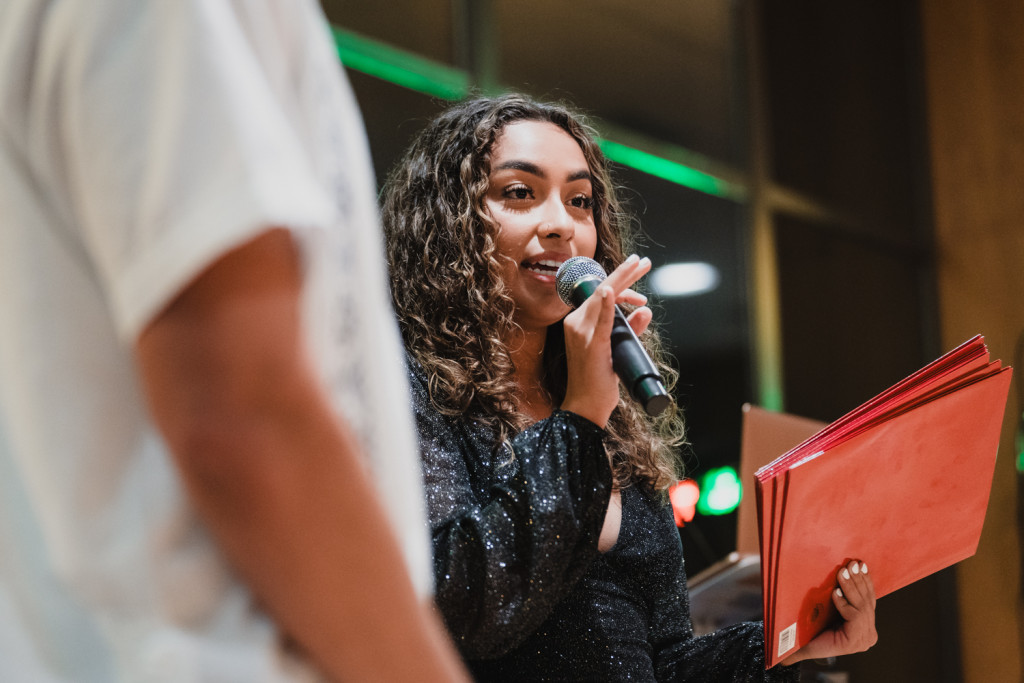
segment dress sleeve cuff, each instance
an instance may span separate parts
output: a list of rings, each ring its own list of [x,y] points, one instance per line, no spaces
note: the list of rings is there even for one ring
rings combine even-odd
[[[552,418],[565,421],[579,430],[581,436],[597,438],[603,441],[606,434],[606,430],[590,420],[574,412],[560,409],[556,409],[552,414]]]

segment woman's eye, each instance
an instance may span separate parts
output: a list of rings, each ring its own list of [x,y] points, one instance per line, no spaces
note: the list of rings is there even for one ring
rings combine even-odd
[[[505,197],[509,199],[522,200],[533,198],[533,192],[529,187],[522,185],[514,185],[506,188],[503,193]]]
[[[576,208],[587,209],[591,209],[593,205],[593,201],[591,197],[584,195],[580,195],[573,197],[570,201],[571,205]]]

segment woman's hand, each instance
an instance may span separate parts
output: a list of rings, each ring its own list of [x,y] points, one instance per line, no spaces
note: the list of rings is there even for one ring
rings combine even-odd
[[[578,308],[565,317],[564,324],[568,371],[566,396],[560,408],[583,416],[601,427],[605,426],[619,399],[618,380],[612,367],[611,334],[615,305],[621,303],[640,306],[626,318],[636,334],[641,335],[652,321],[651,310],[645,306],[646,297],[628,288],[650,270],[650,260],[633,255],[628,258],[607,277],[590,297]]]
[[[865,651],[874,645],[878,639],[875,624],[875,610],[876,600],[874,586],[865,563],[854,560],[836,574],[839,586],[832,594],[833,601],[844,621],[836,629],[824,631],[793,654],[781,661],[782,665],[790,665],[806,659],[817,659]]]

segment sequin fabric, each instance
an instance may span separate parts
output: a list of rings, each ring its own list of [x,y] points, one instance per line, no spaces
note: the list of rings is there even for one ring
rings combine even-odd
[[[743,623],[702,637],[693,636],[681,545],[669,505],[637,484],[622,490],[622,523],[616,545],[606,553],[598,552],[597,543],[611,491],[612,478],[603,443],[604,431],[580,416],[562,410],[530,427],[499,448],[489,430],[470,420],[443,416],[430,405],[425,377],[413,361],[409,361],[414,410],[420,435],[435,560],[437,601],[445,622],[476,681],[692,681],[704,683],[747,681],[799,681],[798,667],[764,668],[762,623]]]

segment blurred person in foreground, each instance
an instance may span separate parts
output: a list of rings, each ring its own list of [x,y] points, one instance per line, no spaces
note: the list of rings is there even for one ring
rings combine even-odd
[[[321,9],[312,1],[3,0],[0,4],[0,315],[0,681],[154,681],[461,680],[464,672],[431,607],[432,588],[422,485],[398,335],[387,295],[373,180],[362,122],[337,59]],[[382,508],[382,492],[402,500],[401,508]]]

